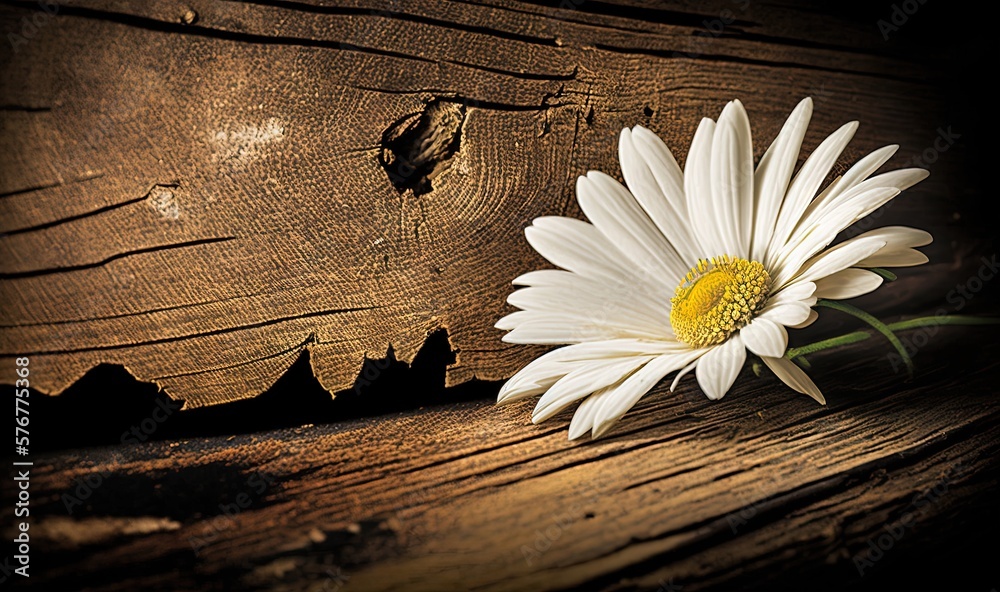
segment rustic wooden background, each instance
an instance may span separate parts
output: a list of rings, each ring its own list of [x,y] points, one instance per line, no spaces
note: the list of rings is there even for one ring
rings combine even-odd
[[[882,315],[995,311],[993,285],[960,302],[948,296],[997,252],[985,176],[992,172],[991,111],[980,60],[997,54],[993,43],[969,29],[979,16],[932,3],[922,4],[885,38],[877,23],[893,19],[894,5],[722,0],[707,2],[318,1],[60,2],[0,1],[0,30],[7,36],[0,60],[0,382],[13,383],[13,356],[30,355],[39,448],[63,448],[38,459],[35,584],[60,588],[367,590],[398,588],[688,590],[749,587],[876,588],[908,581],[989,592],[1000,580],[992,561],[998,551],[996,349],[986,330],[943,329],[929,336],[916,359],[922,370],[911,383],[892,371],[878,340],[813,359],[813,372],[831,404],[825,409],[751,373],[724,402],[711,404],[689,383],[673,396],[657,389],[606,441],[566,443],[566,417],[537,428],[527,423],[530,404],[498,410],[489,403],[497,384],[541,350],[502,345],[492,323],[504,313],[510,278],[543,264],[523,240],[522,228],[541,214],[579,215],[572,192],[574,178],[591,168],[617,174],[616,136],[623,125],[646,124],[683,156],[698,120],[738,97],[748,106],[759,154],[801,96],[817,102],[807,150],[846,120],[862,121],[843,164],[889,142],[902,145],[890,166],[926,165],[932,176],[877,215],[876,225],[903,223],[932,230],[931,261],[858,303]],[[917,520],[861,578],[853,561],[920,501]],[[81,448],[110,442],[171,399],[184,404],[143,443]],[[832,312],[800,341],[853,327]],[[239,499],[251,501],[231,518],[224,511]]]
[[[31,355],[37,389],[59,393],[99,362],[123,364],[139,380],[153,381],[191,408],[249,397],[265,391],[307,347],[319,382],[332,393],[351,386],[365,357],[382,357],[390,343],[399,359],[409,361],[432,330],[445,329],[458,358],[447,371],[447,384],[506,377],[540,350],[502,345],[492,325],[503,312],[512,277],[542,264],[520,232],[538,214],[579,214],[572,192],[575,177],[591,168],[616,173],[616,135],[624,125],[647,124],[683,155],[699,119],[739,96],[751,112],[757,150],[762,152],[798,99],[814,95],[817,111],[805,146],[811,147],[846,120],[863,120],[845,163],[887,143],[903,145],[893,164],[902,165],[934,145],[940,127],[954,126],[948,89],[932,78],[921,60],[889,56],[875,22],[840,23],[817,11],[722,0],[714,5],[618,7],[588,0],[576,10],[455,2],[340,5],[326,2],[67,2],[48,19],[28,0],[5,2],[4,30],[20,31],[25,17],[40,20],[34,35],[5,55],[3,97],[2,262],[2,355]],[[900,199],[879,221],[903,220],[935,230],[937,267],[922,268],[920,290],[936,305],[954,282],[955,239],[975,246],[970,227],[950,224],[969,185],[959,161],[961,147],[948,146],[926,182]],[[901,285],[882,293],[881,303],[906,299],[912,291]],[[0,380],[11,382],[13,366],[1,364]]]

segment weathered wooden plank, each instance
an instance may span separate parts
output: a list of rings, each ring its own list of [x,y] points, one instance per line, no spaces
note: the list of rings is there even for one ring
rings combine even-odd
[[[661,387],[641,402],[607,439],[573,444],[566,440],[564,415],[538,427],[528,423],[530,403],[497,409],[488,402],[461,404],[386,417],[228,438],[205,438],[53,454],[36,463],[34,533],[43,552],[32,581],[98,590],[191,589],[204,585],[293,590],[382,590],[398,589],[557,590],[578,587],[607,590],[655,589],[670,581],[686,590],[800,587],[804,573],[820,591],[906,577],[921,547],[964,549],[954,568],[997,549],[993,533],[1000,523],[995,504],[1000,407],[995,395],[997,345],[954,329],[942,329],[920,353],[921,371],[911,384],[886,371],[885,345],[874,341],[813,358],[813,371],[831,403],[826,408],[786,390],[771,376],[742,375],[739,389],[720,402],[706,401],[690,380],[672,395]],[[854,559],[909,513],[898,540],[860,576]],[[952,582],[977,581],[989,573],[980,568],[957,573],[940,566],[927,568]],[[64,495],[87,497],[67,515]],[[239,512],[231,508],[242,493],[250,500]]]
[[[522,238],[522,228],[539,214],[579,214],[572,195],[573,179],[591,168],[615,173],[616,134],[625,125],[648,124],[682,155],[698,121],[735,96],[749,106],[759,153],[801,96],[817,96],[816,117],[805,144],[811,147],[843,121],[859,117],[864,124],[848,156],[896,141],[904,146],[893,163],[902,164],[934,141],[945,105],[921,63],[894,56],[854,21],[791,9],[726,2],[632,7],[588,1],[575,10],[512,3],[292,2],[67,2],[3,63],[7,81],[0,93],[0,150],[6,155],[0,187],[0,358],[31,353],[36,387],[58,393],[99,362],[118,363],[193,407],[253,396],[269,387],[305,347],[321,384],[332,392],[351,385],[365,356],[380,357],[391,343],[400,360],[411,360],[429,332],[445,327],[459,358],[448,370],[448,383],[507,377],[537,350],[503,347],[492,325],[503,312],[510,278],[542,264]],[[931,179],[912,191],[879,220],[929,227],[939,240],[929,253],[945,266],[953,245],[978,245],[982,234],[948,225],[957,180],[966,174],[956,159],[941,158]],[[399,158],[381,144],[414,126],[450,137],[421,171],[434,177],[399,193]],[[874,310],[916,292],[915,309],[940,303],[958,271],[937,268],[885,289]],[[2,19],[13,29],[37,8],[31,1],[5,1]],[[735,18],[717,35],[708,24],[727,9]],[[11,381],[11,365],[0,363],[0,380]]]

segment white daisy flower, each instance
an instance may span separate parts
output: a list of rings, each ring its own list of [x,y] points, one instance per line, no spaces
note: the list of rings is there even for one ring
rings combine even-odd
[[[829,247],[837,234],[928,175],[926,170],[911,168],[870,176],[898,150],[894,144],[874,151],[820,191],[820,186],[857,129],[857,122],[847,123],[824,140],[792,176],[812,110],[810,98],[799,103],[754,169],[750,124],[741,102],[729,102],[716,122],[703,118],[692,141],[683,172],[665,144],[652,132],[639,126],[621,131],[618,156],[628,189],[607,174],[592,171],[577,180],[577,202],[590,222],[566,217],[540,217],[524,231],[531,246],[558,269],[535,270],[516,278],[508,302],[521,310],[503,317],[495,327],[509,331],[502,340],[518,344],[566,345],[541,356],[514,375],[500,390],[498,404],[542,394],[531,418],[537,424],[582,399],[570,423],[570,440],[589,432],[600,437],[662,378],[677,371],[671,389],[692,369],[708,399],[721,399],[732,386],[745,361],[747,350],[760,357],[785,384],[825,405],[821,391],[797,365],[785,358],[788,328],[800,328],[815,322],[817,298],[848,299],[873,291],[884,281],[880,275],[865,268],[918,265],[928,259],[914,248],[932,242],[929,233],[908,227],[882,227]]]

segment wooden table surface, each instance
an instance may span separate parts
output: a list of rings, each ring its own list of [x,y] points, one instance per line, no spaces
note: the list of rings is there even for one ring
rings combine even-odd
[[[567,442],[565,414],[539,427],[528,423],[530,403],[498,408],[486,401],[447,405],[381,417],[239,436],[184,439],[54,453],[37,462],[32,488],[37,565],[31,583],[93,590],[248,589],[301,590],[557,590],[577,588],[607,590],[799,589],[805,580],[816,589],[873,589],[898,580],[984,586],[950,588],[988,591],[997,576],[996,549],[1000,402],[995,395],[998,347],[991,340],[944,328],[918,357],[921,372],[908,384],[885,363],[886,344],[876,341],[812,358],[817,381],[826,386],[827,407],[783,389],[774,377],[745,371],[736,390],[720,402],[707,401],[689,381],[673,395],[658,387],[605,440]],[[871,560],[869,540],[888,549]]]

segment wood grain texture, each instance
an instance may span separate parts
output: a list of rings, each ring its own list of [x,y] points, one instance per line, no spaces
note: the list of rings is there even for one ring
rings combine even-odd
[[[933,338],[916,380],[900,389],[901,376],[885,372],[885,344],[873,342],[813,358],[816,373],[850,375],[854,387],[827,385],[828,407],[784,390],[773,376],[756,377],[746,369],[739,391],[718,402],[707,401],[689,379],[672,395],[662,386],[642,401],[605,440],[577,443],[566,441],[567,413],[537,427],[528,422],[530,403],[497,409],[488,402],[459,404],[392,416],[246,436],[195,439],[61,453],[37,459],[33,482],[33,543],[39,547],[31,583],[50,589],[126,590],[227,589],[314,590],[662,590],[801,589],[804,580],[815,590],[878,589],[922,568],[913,553],[923,547],[995,555],[1000,516],[995,505],[1000,406],[995,394],[997,344],[947,328]],[[903,519],[907,524],[889,550],[859,577],[854,559]],[[964,564],[937,554],[926,567],[954,584],[970,574]],[[970,346],[959,359],[946,354],[961,343]],[[996,571],[978,565],[976,577]]]
[[[306,347],[320,383],[332,392],[351,386],[365,357],[381,357],[391,344],[400,360],[410,360],[430,332],[445,327],[458,356],[447,383],[508,377],[540,350],[502,345],[493,324],[505,311],[510,279],[544,264],[523,239],[522,230],[539,214],[580,215],[572,192],[575,177],[595,168],[617,175],[616,135],[623,126],[648,125],[682,157],[701,116],[716,116],[725,101],[738,97],[749,107],[758,155],[799,98],[814,95],[817,111],[805,144],[809,150],[844,121],[861,118],[863,125],[847,154],[848,161],[887,143],[903,145],[890,166],[905,164],[932,143],[948,117],[939,92],[921,64],[886,51],[876,29],[806,9],[731,2],[615,5],[586,1],[573,10],[510,2],[376,1],[130,2],[60,2],[58,11],[2,61],[0,207],[0,381],[13,382],[12,356],[31,355],[34,387],[57,394],[99,362],[118,363],[194,408],[253,396],[271,386]],[[885,310],[908,298],[913,310],[937,305],[985,237],[947,223],[959,208],[965,172],[957,158],[941,158],[929,179],[903,197],[879,223],[898,221],[931,229],[938,241],[929,251],[935,263],[882,290],[872,309]],[[3,1],[0,22],[15,32],[38,11],[34,1]],[[707,34],[705,24],[726,11],[735,16],[719,35]]]

